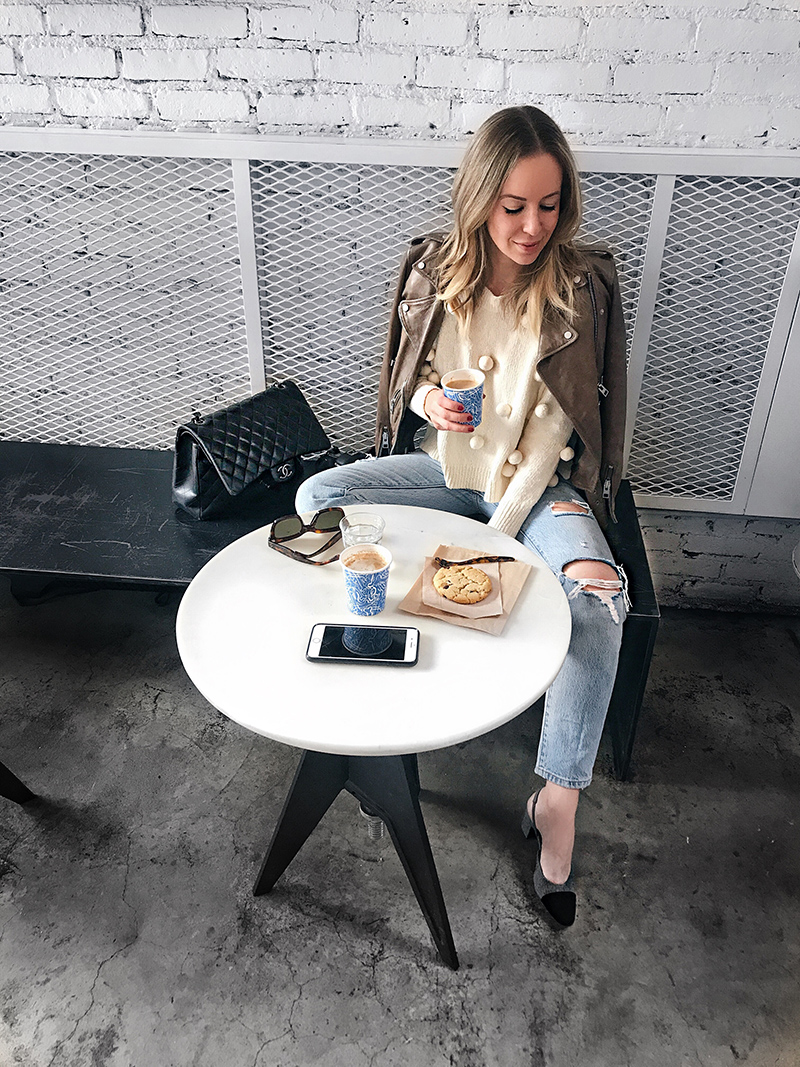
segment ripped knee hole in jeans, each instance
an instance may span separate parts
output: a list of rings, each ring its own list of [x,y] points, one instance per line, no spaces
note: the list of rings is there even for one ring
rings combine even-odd
[[[615,624],[620,622],[619,612],[614,602],[615,598],[621,591],[626,610],[630,609],[631,605],[628,590],[628,582],[624,570],[612,561],[603,559],[576,559],[565,565],[562,569],[565,576],[574,584],[568,595],[568,599],[575,599],[581,592],[594,596],[606,606]],[[591,509],[588,504],[582,501],[555,501],[549,506],[553,515],[573,515],[584,516],[590,514]],[[597,564],[600,572],[572,576],[567,569],[575,564]],[[607,577],[613,571],[615,578]]]
[[[614,600],[621,592],[626,611],[630,609],[631,605],[628,593],[627,577],[621,567],[613,565],[613,569],[618,573],[619,578],[613,580],[594,577],[573,578],[564,571],[565,574],[574,584],[567,596],[568,600],[575,599],[581,592],[595,597],[607,607],[614,622],[619,623],[620,617]]]

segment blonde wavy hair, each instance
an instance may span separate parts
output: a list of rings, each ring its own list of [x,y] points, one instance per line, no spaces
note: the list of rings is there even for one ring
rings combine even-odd
[[[455,176],[452,192],[454,227],[444,241],[438,257],[439,283],[437,297],[457,316],[461,325],[467,328],[475,302],[486,286],[492,243],[486,224],[509,174],[521,159],[546,153],[558,161],[562,174],[559,218],[553,234],[532,265],[521,268],[513,288],[506,295],[518,326],[526,316],[533,330],[538,331],[546,307],[555,308],[571,321],[573,314],[573,277],[582,260],[574,242],[583,214],[578,168],[563,132],[549,116],[534,106],[517,106],[500,110],[484,122],[472,139]]]

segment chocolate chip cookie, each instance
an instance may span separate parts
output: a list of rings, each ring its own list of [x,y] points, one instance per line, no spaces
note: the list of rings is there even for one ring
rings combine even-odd
[[[485,599],[491,591],[492,585],[490,578],[484,571],[472,566],[454,567],[440,568],[433,577],[433,583],[436,590],[439,594],[447,599],[459,604],[472,604],[477,603]]]

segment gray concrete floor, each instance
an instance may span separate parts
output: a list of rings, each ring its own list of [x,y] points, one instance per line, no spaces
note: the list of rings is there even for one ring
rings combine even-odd
[[[296,764],[297,753],[227,722],[197,694],[181,669],[173,637],[176,603],[160,607],[148,593],[99,592],[31,608],[20,608],[0,584],[0,643],[3,723],[0,756],[44,798],[23,808],[0,799],[0,1066],[5,1067],[396,1067],[647,1067],[800,1065],[800,873],[798,851],[800,617],[667,611],[663,620],[637,745],[633,781],[618,784],[610,775],[605,753],[579,812],[579,918],[569,932],[552,929],[531,893],[530,848],[517,828],[540,724],[536,707],[487,737],[420,758],[424,811],[462,965],[457,973],[440,964],[394,850],[370,843],[352,797],[344,793],[271,894],[254,899],[250,888]]]

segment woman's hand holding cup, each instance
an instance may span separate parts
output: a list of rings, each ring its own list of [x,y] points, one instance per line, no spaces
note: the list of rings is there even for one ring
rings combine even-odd
[[[424,399],[423,408],[428,418],[437,430],[456,432],[470,432],[481,423],[484,376],[482,372],[466,368],[462,370],[449,372],[442,377],[442,389],[431,390]]]
[[[464,411],[463,405],[446,397],[442,389],[436,388],[430,390],[425,397],[423,406],[426,415],[431,423],[437,430],[467,433],[473,432],[472,415]]]

